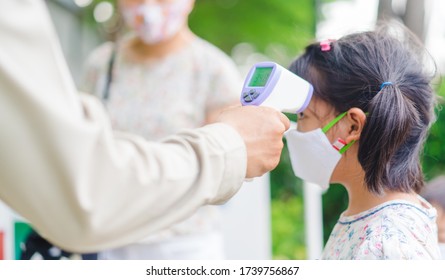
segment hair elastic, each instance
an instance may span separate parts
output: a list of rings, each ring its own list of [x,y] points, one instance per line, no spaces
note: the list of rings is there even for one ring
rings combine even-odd
[[[391,82],[383,82],[380,86],[380,90],[382,90],[385,86],[389,85],[393,85],[393,83]]]
[[[331,43],[335,41],[331,39],[327,39],[329,40],[324,40],[320,42],[321,51],[326,52],[331,50]]]

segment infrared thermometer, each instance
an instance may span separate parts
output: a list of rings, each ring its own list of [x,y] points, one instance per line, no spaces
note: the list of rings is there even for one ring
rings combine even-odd
[[[254,65],[250,70],[245,80],[240,99],[243,106],[251,105],[260,106],[260,105],[272,107],[282,112],[291,113],[299,113],[305,110],[311,99],[313,91],[313,87],[310,83],[276,63],[272,62],[261,62]]]

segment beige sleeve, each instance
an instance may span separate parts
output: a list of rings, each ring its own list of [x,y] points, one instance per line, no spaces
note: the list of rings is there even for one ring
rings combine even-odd
[[[246,153],[244,144],[238,133],[230,127],[220,123],[193,130],[185,131],[160,143],[149,143],[136,136],[112,131],[100,102],[92,96],[83,95],[79,98],[62,56],[43,1],[29,0],[6,0],[0,10],[0,37],[2,41],[0,52],[0,199],[32,223],[41,234],[55,244],[70,251],[81,252],[95,251],[122,245],[135,241],[151,233],[187,217],[204,203],[220,203],[231,197],[242,184],[246,169]],[[17,18],[27,18],[19,22]]]

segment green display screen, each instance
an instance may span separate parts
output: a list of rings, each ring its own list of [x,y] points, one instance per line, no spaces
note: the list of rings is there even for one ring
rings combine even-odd
[[[249,86],[258,87],[260,87],[265,86],[272,72],[273,68],[274,67],[257,67],[254,72],[252,76],[250,81]]]

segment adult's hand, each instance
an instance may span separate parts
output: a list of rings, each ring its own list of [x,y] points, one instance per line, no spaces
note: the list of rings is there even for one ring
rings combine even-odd
[[[232,107],[222,112],[219,118],[220,122],[230,125],[237,130],[245,142],[247,153],[247,163],[246,178],[251,178],[260,176],[273,169],[278,165],[283,145],[282,137],[284,133],[290,126],[290,121],[285,115],[274,109],[267,107],[247,106],[243,107]]]

